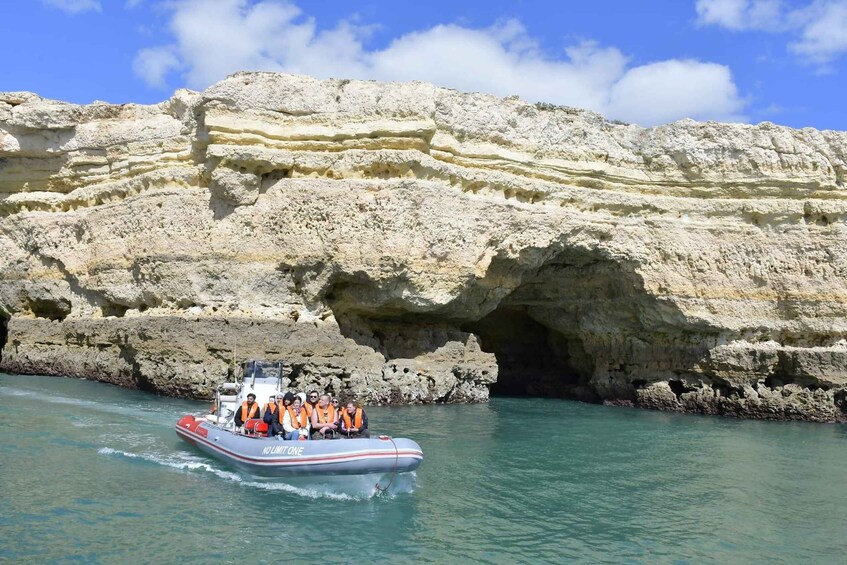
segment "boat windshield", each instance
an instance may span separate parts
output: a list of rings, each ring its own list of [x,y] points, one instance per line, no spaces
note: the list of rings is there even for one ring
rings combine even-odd
[[[282,368],[282,362],[276,362],[255,360],[252,360],[242,363],[242,372],[243,380],[254,379],[277,378],[281,376]]]

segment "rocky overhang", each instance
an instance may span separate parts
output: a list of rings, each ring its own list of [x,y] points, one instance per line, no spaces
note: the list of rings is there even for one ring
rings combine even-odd
[[[160,105],[67,104],[28,93],[0,93],[0,369],[10,372],[72,375],[184,397],[204,397],[232,371],[234,357],[283,360],[286,384],[301,389],[320,388],[373,403],[477,402],[494,392],[575,398],[660,409],[759,418],[834,421],[847,419],[847,248],[845,240],[847,133],[762,125],[699,123],[687,120],[652,128],[610,122],[595,113],[439,88],[428,84],[329,80],[269,73],[239,73],[199,93],[182,90]]]

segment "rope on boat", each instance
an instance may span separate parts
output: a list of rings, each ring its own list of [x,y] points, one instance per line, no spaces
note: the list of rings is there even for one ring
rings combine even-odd
[[[395,449],[395,462],[393,470],[389,482],[385,487],[381,487],[379,481],[376,483],[375,488],[377,493],[383,493],[387,492],[396,476],[399,463],[399,451],[393,439],[389,436],[379,438],[382,439],[388,439],[393,445]]]

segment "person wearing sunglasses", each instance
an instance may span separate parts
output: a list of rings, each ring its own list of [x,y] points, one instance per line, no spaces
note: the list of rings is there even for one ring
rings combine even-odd
[[[307,399],[303,407],[306,411],[308,417],[311,418],[314,409],[317,405],[319,400],[319,395],[317,391],[313,390],[314,391],[309,392]]]
[[[312,439],[316,440],[323,439],[334,439],[338,426],[337,424],[339,415],[330,403],[330,395],[324,393],[320,398],[318,405],[314,408],[311,417]]]

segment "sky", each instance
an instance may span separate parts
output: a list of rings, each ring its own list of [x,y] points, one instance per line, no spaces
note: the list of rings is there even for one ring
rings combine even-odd
[[[7,46],[0,61],[0,91],[31,91],[45,97],[73,102],[156,103],[166,99],[178,88],[201,90],[239,70],[280,71],[326,78],[352,78],[391,81],[421,80],[464,91],[482,92],[592,110],[614,120],[651,126],[686,118],[751,123],[766,121],[791,126],[847,131],[847,0],[467,0],[18,0],[0,4],[0,35]]]

